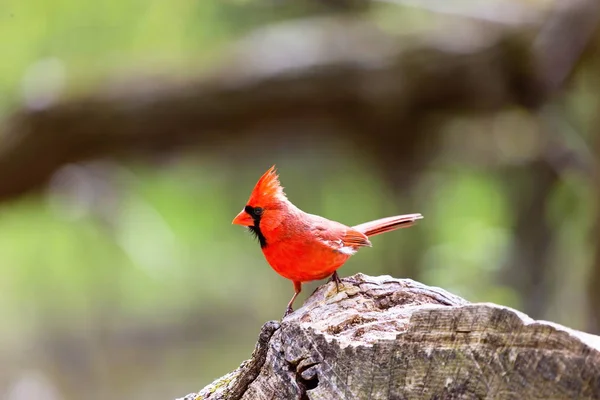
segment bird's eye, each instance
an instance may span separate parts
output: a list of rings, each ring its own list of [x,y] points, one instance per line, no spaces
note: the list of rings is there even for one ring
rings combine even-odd
[[[262,209],[264,208],[257,207],[255,208],[254,209],[254,213],[256,216],[260,216],[262,215],[264,210]]]

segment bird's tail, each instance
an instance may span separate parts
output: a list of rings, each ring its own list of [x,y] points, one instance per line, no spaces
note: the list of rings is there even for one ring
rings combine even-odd
[[[368,222],[353,227],[353,228],[369,237],[402,228],[406,228],[414,225],[416,221],[423,218],[422,214],[416,213],[414,214],[408,214],[384,218]]]

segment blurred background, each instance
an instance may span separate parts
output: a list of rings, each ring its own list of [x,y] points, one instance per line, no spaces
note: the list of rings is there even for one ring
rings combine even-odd
[[[421,212],[426,218],[417,226],[378,237],[340,270],[341,277],[357,273],[411,278],[442,287],[475,302],[496,302],[581,330],[600,334],[600,215],[600,117],[600,37],[597,1],[402,1],[132,0],[125,2],[28,1],[4,0],[0,9],[0,223],[0,398],[8,400],[169,399],[197,390],[249,358],[262,323],[280,317],[293,291],[292,283],[272,272],[250,234],[230,222],[244,205],[258,177],[275,163],[289,198],[301,209],[352,225],[394,214]],[[298,305],[317,287],[318,282],[306,286]]]

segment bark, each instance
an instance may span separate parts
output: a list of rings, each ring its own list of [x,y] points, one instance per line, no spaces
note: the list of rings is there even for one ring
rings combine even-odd
[[[524,20],[521,13],[501,13],[506,19],[515,14],[515,21],[493,22],[471,18],[438,30],[435,34],[391,35],[355,15],[285,24],[258,32],[240,43],[239,50],[212,75],[175,82],[145,79],[122,82],[115,86],[106,85],[98,92],[32,109],[25,107],[13,115],[0,132],[0,202],[42,187],[56,170],[66,164],[96,157],[131,155],[142,152],[164,153],[190,143],[209,152],[234,141],[240,146],[249,143],[269,143],[269,127],[281,135],[281,127],[300,122],[315,132],[336,131],[332,127],[344,128],[349,141],[359,144],[366,141],[379,142],[378,147],[400,148],[413,139],[415,135],[404,122],[445,111],[490,112],[516,106],[535,108],[547,101],[569,75],[586,47],[590,33],[597,24],[598,0],[577,0],[563,3],[549,18],[545,10],[529,9]],[[389,132],[396,132],[390,143]],[[383,133],[378,126],[387,126]]]
[[[338,294],[332,282],[318,288],[302,307],[281,322],[270,321],[264,325],[252,357],[236,370],[217,380],[197,393],[188,394],[184,399],[253,399],[478,399],[536,399],[600,399],[600,337],[573,330],[553,323],[533,320],[518,311],[490,303],[472,304],[439,288],[429,287],[408,279],[395,279],[388,276],[374,277],[359,274],[343,279],[343,286]]]

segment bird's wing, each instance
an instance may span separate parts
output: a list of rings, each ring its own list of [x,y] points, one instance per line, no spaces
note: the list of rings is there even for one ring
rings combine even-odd
[[[347,246],[364,247],[371,247],[371,243],[366,235],[362,233],[351,228],[347,228],[346,232],[342,238],[343,243]]]
[[[360,247],[370,247],[371,244],[366,235],[354,229],[340,223],[326,219],[321,217],[315,216],[316,217],[313,221],[313,231],[316,237],[320,239],[322,242],[335,250],[345,253],[352,254]]]

